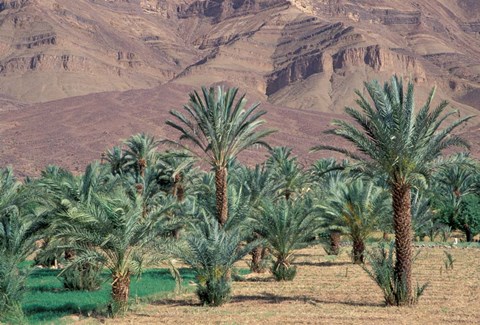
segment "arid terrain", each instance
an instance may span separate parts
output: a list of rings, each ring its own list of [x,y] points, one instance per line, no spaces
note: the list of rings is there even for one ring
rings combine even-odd
[[[448,249],[455,259],[453,270],[446,271],[444,266],[445,248],[423,248],[418,258],[414,272],[415,280],[422,284],[428,281],[429,285],[417,306],[410,308],[385,307],[381,291],[359,266],[352,264],[346,248],[342,255],[333,260],[327,256],[321,247],[316,246],[299,252],[296,262],[298,273],[293,282],[276,282],[267,276],[254,275],[243,282],[234,282],[233,287],[233,297],[230,303],[221,307],[202,307],[193,293],[184,294],[171,299],[164,299],[148,304],[140,304],[136,310],[123,319],[106,320],[106,324],[289,324],[476,324],[480,318],[480,309],[478,304],[480,283],[478,272],[480,253],[478,249]],[[99,323],[98,319],[75,319],[82,324]],[[244,269],[247,265],[242,260],[237,266]]]
[[[49,163],[82,170],[87,162],[100,157],[101,152],[136,132],[149,132],[161,138],[169,134],[164,125],[169,109],[181,107],[188,99],[188,92],[203,85],[222,84],[240,87],[252,103],[257,99],[269,113],[266,117],[269,126],[280,130],[271,140],[272,144],[293,146],[306,162],[319,156],[307,156],[308,149],[321,141],[330,141],[322,135],[333,117],[341,117],[344,106],[354,104],[354,89],[362,89],[362,81],[376,79],[383,81],[395,72],[415,82],[419,104],[433,86],[437,86],[437,99],[448,99],[461,115],[477,114],[480,107],[480,2],[473,0],[355,0],[180,0],[0,0],[0,164],[12,164],[20,175],[35,175]],[[476,135],[480,119],[476,118],[460,131],[472,142],[474,155],[478,156],[479,141]],[[255,153],[247,158],[253,161],[263,157],[263,153]]]

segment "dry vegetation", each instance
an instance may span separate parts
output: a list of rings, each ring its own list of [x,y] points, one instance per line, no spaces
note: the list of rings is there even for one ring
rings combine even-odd
[[[299,267],[297,276],[293,282],[278,283],[267,277],[258,278],[251,277],[244,282],[234,282],[234,296],[231,303],[221,307],[211,308],[201,306],[193,293],[184,294],[172,299],[155,302],[151,304],[139,306],[125,318],[105,321],[109,324],[281,324],[350,324],[354,323],[367,324],[474,324],[480,320],[480,276],[479,272],[480,258],[480,250],[472,248],[465,249],[459,248],[449,249],[455,260],[453,270],[444,270],[445,248],[423,248],[415,267],[415,278],[419,283],[430,282],[429,287],[417,306],[409,308],[385,307],[380,290],[359,266],[351,264],[347,249],[337,258],[333,259],[325,254],[322,248],[317,246],[300,251],[296,263]],[[86,319],[82,323],[96,323],[94,319]],[[246,266],[242,261],[238,266],[242,268]]]

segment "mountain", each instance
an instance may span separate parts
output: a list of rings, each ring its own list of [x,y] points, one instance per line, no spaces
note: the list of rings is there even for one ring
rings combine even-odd
[[[0,133],[3,153],[0,162],[13,164],[28,173],[43,167],[47,162],[60,162],[73,167],[75,154],[90,159],[98,156],[99,142],[111,144],[151,124],[156,119],[156,127],[149,129],[159,135],[165,134],[161,120],[172,107],[180,107],[187,99],[187,92],[202,85],[223,84],[239,86],[252,99],[262,101],[271,114],[285,113],[292,125],[312,115],[325,128],[332,116],[340,116],[344,106],[353,104],[355,89],[362,89],[362,81],[375,79],[384,80],[397,73],[415,82],[419,101],[424,100],[430,88],[437,85],[437,99],[447,99],[463,114],[477,114],[480,107],[480,1],[470,0],[201,0],[0,0],[0,119]],[[45,148],[58,141],[49,155],[35,157],[34,161],[17,149]],[[475,120],[462,130],[476,147],[480,144],[474,135],[479,121]],[[59,127],[52,126],[42,134],[41,123],[58,123]],[[277,123],[283,134],[287,134],[291,124]],[[294,139],[283,144],[304,146]],[[100,138],[93,128],[108,132]],[[76,133],[63,126],[69,125],[83,132]],[[25,145],[14,143],[24,141]]]

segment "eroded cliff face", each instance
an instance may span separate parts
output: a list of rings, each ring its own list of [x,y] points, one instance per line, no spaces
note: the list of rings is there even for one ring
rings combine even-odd
[[[178,83],[198,87],[205,84],[224,83],[235,85],[264,99],[294,107],[313,107],[317,97],[313,93],[327,93],[320,98],[329,110],[341,110],[337,96],[348,99],[339,87],[349,90],[362,85],[359,81],[376,77],[383,79],[393,73],[407,76],[426,89],[434,84],[440,85],[448,98],[466,98],[480,87],[480,13],[479,1],[466,0],[401,1],[397,0],[118,0],[0,0],[0,91],[23,101],[42,101],[99,91],[147,88],[166,83]],[[41,89],[35,86],[40,79],[42,83]],[[36,87],[28,91],[24,87]]]

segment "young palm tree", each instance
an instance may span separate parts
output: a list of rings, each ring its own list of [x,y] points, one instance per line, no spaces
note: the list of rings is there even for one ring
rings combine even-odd
[[[169,111],[176,119],[176,121],[167,120],[166,124],[180,131],[180,137],[178,141],[166,141],[180,146],[209,163],[215,171],[215,179],[217,218],[222,226],[228,219],[228,203],[227,188],[228,164],[230,160],[246,149],[255,145],[268,146],[263,139],[274,131],[268,130],[256,130],[265,122],[259,118],[267,112],[257,110],[259,104],[255,104],[245,110],[246,100],[244,94],[235,102],[238,88],[231,88],[226,91],[219,87],[216,93],[213,87],[207,90],[204,86],[202,92],[203,97],[195,91],[190,94],[190,102],[183,107],[184,113],[175,110]],[[186,140],[194,144],[201,152],[196,151],[183,144],[181,140]]]
[[[474,235],[472,231],[471,226],[464,217],[464,213],[461,211],[466,197],[479,192],[480,174],[474,164],[472,164],[470,158],[466,158],[463,162],[461,161],[454,165],[447,165],[440,169],[435,175],[435,191],[436,197],[435,201],[442,222],[454,229],[459,229],[465,232],[467,242],[471,242]]]
[[[245,237],[244,233],[235,229],[228,229],[220,227],[216,219],[211,217],[207,214],[203,213],[200,217],[200,221],[191,225],[192,229],[187,233],[186,240],[186,245],[177,247],[176,251],[176,255],[192,268],[196,274],[196,278],[198,285],[197,290],[197,294],[201,302],[206,305],[215,306],[219,306],[227,302],[231,296],[231,270],[234,264],[245,256],[259,242],[253,242],[246,245],[239,245],[244,241]]]
[[[185,186],[189,180],[189,174],[192,170],[195,160],[190,154],[181,152],[173,151],[175,152],[166,152],[161,154],[156,167],[161,170],[161,180],[168,184],[170,192],[180,202],[184,201],[186,194],[186,190]]]
[[[49,166],[42,173],[42,177],[34,181],[34,185],[37,193],[44,193],[48,199],[48,203],[49,207],[47,215],[49,226],[45,239],[47,239],[42,251],[36,256],[41,260],[57,260],[62,252],[65,260],[68,261],[74,258],[76,254],[74,250],[64,247],[64,243],[56,239],[55,236],[58,227],[62,227],[64,223],[70,222],[64,215],[70,210],[76,209],[78,205],[89,204],[93,197],[102,193],[109,193],[116,185],[120,184],[120,178],[111,174],[108,167],[97,162],[94,162],[86,167],[85,173],[79,176],[75,176],[71,172],[55,166]],[[94,265],[88,263],[75,269],[71,268],[66,272],[62,273],[62,278],[64,286],[71,290],[97,290],[101,284],[100,273],[100,269]]]
[[[271,169],[267,169],[265,165],[256,165],[255,168],[250,168],[243,166],[237,170],[235,177],[235,186],[241,189],[247,203],[251,208],[251,216],[254,220],[258,216],[259,210],[258,208],[263,200],[270,198],[272,199],[277,197],[282,185],[274,180],[271,174]],[[259,245],[252,250],[252,261],[250,268],[253,272],[262,273],[266,271],[265,264],[265,260],[268,254],[266,245]],[[253,233],[253,238],[259,239],[261,236],[257,233]]]
[[[297,157],[291,155],[291,148],[283,147],[276,147],[271,150],[271,155],[267,160],[267,165],[271,172],[273,180],[277,183],[282,185],[280,188],[280,194],[284,196],[288,201],[292,196],[301,194],[306,185],[307,178],[300,165],[298,162]]]
[[[431,90],[429,98],[417,114],[415,114],[414,91],[414,83],[409,83],[405,93],[401,78],[395,76],[382,88],[378,82],[365,83],[365,87],[372,101],[373,105],[357,90],[358,98],[356,102],[361,110],[346,107],[346,112],[358,125],[342,120],[334,120],[335,129],[330,132],[346,140],[357,148],[358,153],[339,147],[327,145],[316,146],[313,150],[330,150],[342,153],[349,157],[362,163],[365,170],[385,174],[388,180],[392,197],[396,258],[395,276],[405,285],[407,293],[402,301],[397,301],[397,305],[409,305],[415,302],[412,284],[412,261],[413,253],[412,244],[411,203],[411,188],[414,181],[424,181],[431,174],[436,161],[444,149],[454,146],[468,147],[467,143],[459,137],[451,134],[453,130],[471,118],[471,116],[465,117],[448,124],[445,128],[441,128],[445,121],[455,113],[443,114],[449,103],[443,102],[431,112],[430,108],[436,89]]]
[[[319,229],[320,222],[315,214],[310,200],[305,198],[293,200],[288,200],[284,198],[276,202],[265,199],[260,209],[260,214],[252,222],[254,230],[264,239],[271,250],[273,255],[276,259],[272,267],[272,272],[278,281],[293,280],[296,273],[296,269],[292,264],[294,257],[295,250],[308,246],[309,241],[313,238]]]
[[[353,241],[353,248],[352,255],[354,263],[364,263],[365,241],[374,229],[378,221],[386,215],[391,214],[390,209],[391,203],[388,196],[388,193],[381,188],[377,187],[371,182],[367,182],[360,179],[358,179],[351,182],[339,184],[336,188],[326,199],[325,204],[320,206],[324,213],[324,223],[331,224],[344,228]]]
[[[63,217],[67,220],[57,227],[56,236],[66,241],[66,247],[76,251],[76,255],[66,269],[85,264],[100,265],[108,269],[112,278],[112,297],[114,304],[114,312],[125,312],[127,308],[131,276],[142,272],[143,268],[152,262],[157,262],[151,252],[159,253],[157,244],[162,244],[165,240],[163,236],[169,233],[167,213],[173,206],[173,200],[165,199],[162,205],[158,205],[145,215],[142,197],[138,195],[134,198],[127,194],[123,188],[119,186],[109,193],[94,193],[90,201],[82,202],[73,209],[68,210]]]

